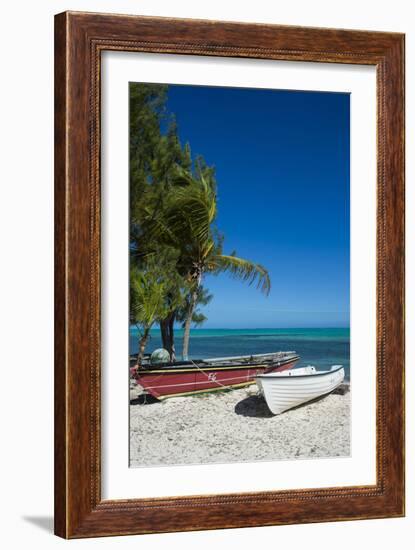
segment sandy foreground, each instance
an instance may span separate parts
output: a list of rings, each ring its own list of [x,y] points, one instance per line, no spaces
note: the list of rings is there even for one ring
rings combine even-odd
[[[140,386],[132,385],[130,389],[130,467],[208,463],[219,463],[286,459],[348,456],[350,452],[350,392],[343,395],[333,393],[319,400],[275,416],[269,410],[256,385],[237,390],[185,397],[170,398],[160,402],[152,400],[144,404]]]

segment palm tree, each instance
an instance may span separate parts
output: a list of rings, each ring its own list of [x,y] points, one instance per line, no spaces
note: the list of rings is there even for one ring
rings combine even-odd
[[[186,280],[189,286],[187,314],[184,322],[183,357],[187,361],[188,354],[191,323],[204,275],[208,273],[216,274],[226,272],[236,278],[251,284],[256,283],[258,288],[268,296],[270,289],[270,279],[267,270],[261,265],[239,257],[234,252],[228,255],[222,253],[223,239],[213,225],[217,214],[217,205],[215,183],[211,170],[203,170],[199,167],[196,176],[188,171],[178,168],[174,184],[165,198],[163,211],[148,218],[146,228],[152,238],[179,251],[177,266],[179,272]]]

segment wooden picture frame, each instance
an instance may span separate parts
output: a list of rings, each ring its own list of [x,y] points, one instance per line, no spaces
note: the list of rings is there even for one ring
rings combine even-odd
[[[55,534],[65,538],[167,532],[404,516],[404,34],[249,24],[88,13],[64,12],[55,17]],[[101,500],[101,477],[100,294],[100,55],[105,50],[115,50],[334,63],[374,65],[377,72],[377,269],[376,484],[371,486],[337,487],[241,494],[106,501]]]

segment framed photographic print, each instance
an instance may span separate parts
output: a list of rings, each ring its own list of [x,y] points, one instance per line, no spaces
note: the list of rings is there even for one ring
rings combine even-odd
[[[404,43],[403,34],[66,12],[56,16],[55,25],[55,533],[68,538],[403,516],[404,512]]]

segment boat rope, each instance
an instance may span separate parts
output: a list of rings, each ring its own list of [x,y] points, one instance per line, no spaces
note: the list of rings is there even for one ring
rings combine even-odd
[[[205,375],[207,379],[211,382],[213,382],[222,387],[225,388],[225,389],[231,387],[228,385],[222,384],[221,382],[215,379],[214,380],[208,377],[210,376],[202,369],[192,360],[189,361],[201,372],[201,373]],[[248,376],[247,379],[248,381]]]

